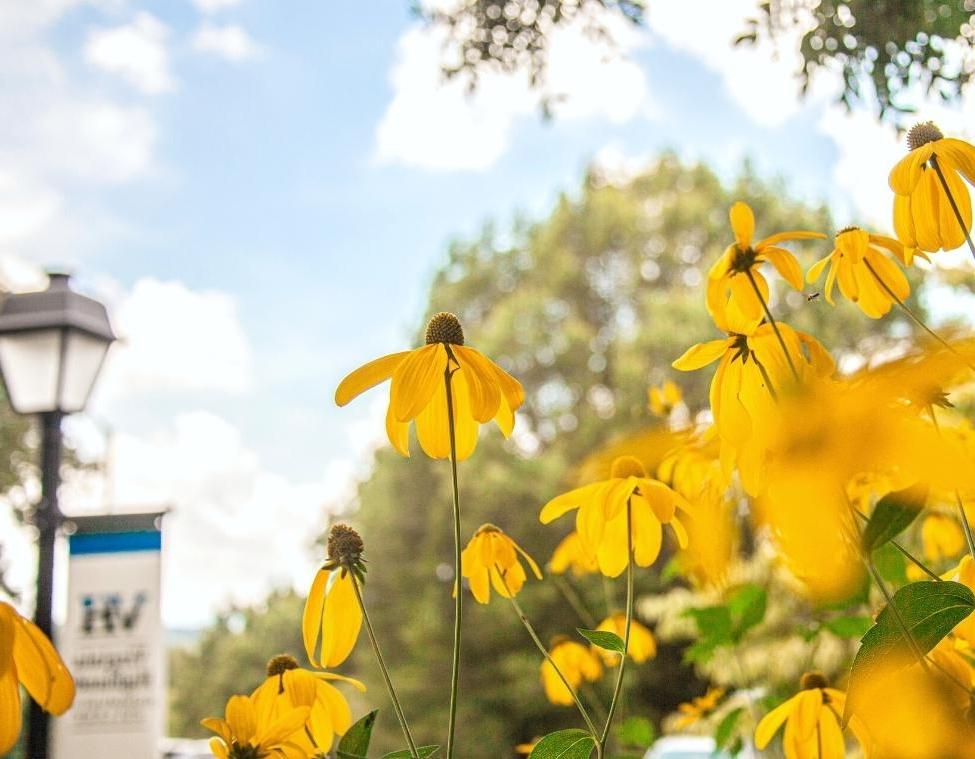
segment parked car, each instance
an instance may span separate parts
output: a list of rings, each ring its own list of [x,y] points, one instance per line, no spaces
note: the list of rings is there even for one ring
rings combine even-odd
[[[731,754],[723,750],[717,750],[713,739],[706,736],[665,736],[656,741],[652,747],[646,752],[644,759],[732,759]],[[738,755],[738,759],[757,759],[757,755],[750,746],[746,746]]]

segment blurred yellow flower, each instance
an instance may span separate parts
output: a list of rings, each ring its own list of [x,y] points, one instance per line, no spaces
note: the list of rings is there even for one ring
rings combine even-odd
[[[542,580],[542,573],[535,561],[512,539],[497,527],[491,524],[484,524],[476,532],[462,553],[461,562],[461,573],[463,577],[468,578],[471,591],[478,603],[487,604],[490,599],[490,589],[492,585],[497,593],[503,597],[508,598],[518,594],[526,580],[526,574],[519,559],[519,554],[523,557],[537,579]]]
[[[205,718],[200,724],[219,735],[210,739],[210,748],[213,754],[220,759],[259,759],[272,756],[283,757],[287,759],[306,759],[309,755],[294,742],[297,733],[302,732],[311,710],[308,704],[297,707],[281,709],[277,715],[268,710],[258,710],[255,700],[245,695],[234,695],[228,700],[225,711],[225,718]],[[305,691],[301,694],[306,698],[309,692]]]
[[[900,242],[884,236],[871,234],[857,227],[849,227],[836,234],[833,251],[810,268],[806,279],[811,285],[819,279],[828,264],[829,270],[825,285],[825,297],[830,304],[834,304],[832,295],[834,284],[838,283],[841,293],[860,308],[868,317],[876,319],[886,315],[897,299],[903,302],[910,296],[910,286],[906,276],[885,254],[884,249],[901,260],[905,260],[904,249]]]
[[[661,417],[667,417],[682,401],[682,393],[680,387],[671,380],[667,380],[661,386],[654,386],[648,389],[648,401],[651,412],[655,415]]]
[[[0,601],[0,756],[9,752],[17,742],[20,733],[22,714],[20,689],[21,684],[40,707],[51,714],[60,715],[69,709],[73,702],[75,694],[74,680],[58,653],[44,633],[7,603]]]
[[[678,711],[682,714],[674,723],[674,730],[683,730],[699,721],[715,709],[725,693],[725,688],[710,687],[704,696],[694,697],[691,702],[685,702],[678,705]]]
[[[671,525],[681,548],[687,545],[686,532],[676,515],[677,506],[686,507],[684,498],[659,481],[649,478],[641,462],[633,456],[622,456],[613,461],[609,479],[586,485],[552,499],[541,510],[540,521],[546,524],[577,508],[576,528],[585,550],[594,553],[601,573],[610,577],[620,576],[628,564],[627,535],[627,503],[632,513],[633,553],[635,562],[641,567],[651,566],[659,554],[662,542],[662,523]]]
[[[541,679],[547,699],[552,703],[558,705],[572,705],[574,701],[571,694],[555,670],[556,666],[574,690],[579,688],[583,681],[594,682],[600,679],[604,671],[599,658],[590,647],[568,639],[555,640],[548,653],[555,663],[555,667],[547,659],[541,664]]]
[[[630,638],[627,652],[632,660],[637,663],[643,663],[655,657],[657,653],[656,641],[650,629],[634,619],[631,623]],[[596,630],[616,633],[621,639],[625,639],[626,624],[626,614],[621,612],[617,612],[604,619],[597,627]],[[616,666],[620,660],[620,655],[604,649],[599,648],[595,649],[607,667]]]
[[[970,555],[966,554],[960,561],[958,565],[944,574],[943,579],[956,581],[966,586],[975,593],[975,562]],[[970,647],[975,648],[975,615],[971,615],[954,627],[953,634],[967,643]]]
[[[944,137],[941,131],[931,122],[915,124],[908,134],[909,153],[894,166],[889,175],[889,185],[895,194],[893,214],[894,226],[897,236],[907,249],[906,262],[911,263],[911,257],[917,250],[932,252],[957,248],[965,242],[965,232],[971,229],[972,221],[971,199],[962,177],[971,184],[975,182],[975,147],[961,140]],[[964,223],[964,230],[957,219],[935,168],[935,163],[939,167]]]
[[[291,741],[310,756],[320,753],[328,753],[336,736],[342,736],[352,724],[352,715],[347,700],[341,692],[327,681],[332,680],[347,682],[364,693],[365,687],[360,681],[329,672],[312,672],[299,668],[297,661],[289,655],[279,655],[269,661],[267,671],[269,677],[250,694],[260,720],[272,723],[297,707],[311,707],[305,729],[292,737]]]
[[[303,641],[308,658],[314,667],[332,668],[341,664],[350,654],[357,640],[362,621],[362,613],[356,598],[353,586],[353,575],[343,570],[333,570],[323,567],[316,574],[304,606],[302,625]]]
[[[933,513],[926,516],[923,522],[921,531],[923,551],[925,558],[934,562],[956,557],[965,547],[965,538],[961,527],[956,519],[943,514]]]
[[[554,551],[548,565],[549,570],[554,574],[563,574],[570,569],[574,576],[579,577],[598,572],[599,568],[594,552],[587,551],[577,531],[573,530],[560,542]]]
[[[342,407],[363,392],[391,378],[390,397],[386,420],[387,435],[394,448],[405,456],[409,456],[409,423],[415,420],[418,439],[423,450],[430,458],[441,459],[450,457],[450,444],[446,384],[449,376],[452,398],[457,460],[463,460],[470,456],[476,447],[479,425],[494,419],[505,436],[510,435],[514,424],[514,412],[524,402],[524,392],[519,382],[475,349],[464,346],[464,333],[456,317],[448,313],[438,313],[428,322],[425,347],[388,355],[367,363],[344,378],[335,392],[335,403]]]
[[[844,759],[846,753],[844,736],[840,724],[845,706],[846,697],[843,692],[828,687],[824,678],[819,673],[806,673],[802,679],[800,692],[768,713],[757,725],[755,733],[755,747],[762,752],[777,732],[785,722],[783,745],[786,759]]]
[[[824,234],[808,231],[790,231],[778,233],[753,243],[755,220],[752,208],[740,201],[732,205],[729,214],[735,242],[728,247],[710,269],[706,297],[708,311],[721,329],[730,322],[741,325],[740,331],[748,333],[763,320],[765,306],[769,301],[769,285],[760,269],[762,263],[771,263],[783,278],[796,290],[801,290],[803,285],[801,269],[793,254],[778,244],[790,240],[826,238]]]
[[[540,740],[540,738],[534,738],[532,741],[524,743],[518,744],[515,747],[515,752],[519,754],[528,755],[530,754]]]

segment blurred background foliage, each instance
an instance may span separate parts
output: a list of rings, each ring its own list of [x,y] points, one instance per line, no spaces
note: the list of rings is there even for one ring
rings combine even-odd
[[[899,124],[910,110],[904,97],[920,90],[956,101],[975,70],[972,44],[975,39],[975,0],[764,0],[756,3],[756,15],[742,19],[742,29],[728,31],[728,44],[752,44],[765,37],[778,43],[799,34],[801,63],[796,73],[799,87],[804,94],[817,71],[841,78],[840,99],[846,106],[864,105]],[[526,71],[546,113],[559,94],[547,91],[545,79],[549,37],[556,27],[580,21],[588,32],[612,44],[612,21],[653,26],[653,3],[642,0],[460,0],[454,3],[415,3],[416,13],[445,34],[443,73],[449,77],[463,76],[473,90],[484,71]]]
[[[455,241],[433,281],[425,314],[417,316],[415,345],[429,314],[444,309],[458,314],[471,344],[497,360],[522,381],[528,395],[511,442],[488,427],[474,456],[459,467],[465,541],[482,522],[493,522],[513,536],[543,565],[572,525],[570,518],[545,527],[536,519],[542,503],[578,482],[580,465],[595,451],[655,424],[646,407],[648,386],[669,378],[679,381],[692,411],[705,407],[710,371],[680,375],[668,365],[691,344],[719,336],[704,309],[703,284],[709,267],[731,239],[726,211],[734,200],[745,200],[755,209],[759,236],[788,229],[833,230],[827,209],[791,199],[782,182],[759,179],[746,163],[735,180],[724,185],[708,166],[684,163],[668,152],[637,176],[619,177],[591,168],[578,189],[559,198],[547,219],[515,221],[508,229],[489,223],[477,239]],[[364,536],[369,564],[366,597],[400,694],[421,743],[440,742],[448,696],[452,601],[449,465],[418,453],[408,460],[382,446],[346,517]],[[546,703],[539,680],[540,658],[507,602],[496,597],[484,607],[467,595],[459,729],[465,758],[496,759],[508,746],[577,722],[575,711]],[[259,683],[266,659],[280,652],[300,652],[300,599],[291,592],[272,595],[264,605],[223,615],[194,648],[176,652],[172,662],[172,734],[202,735],[198,719],[221,712],[227,697]],[[783,290],[778,281],[772,309],[793,326],[813,333],[839,357],[853,366],[866,349],[872,352],[911,338],[912,326],[897,313],[872,322],[845,301],[833,309],[822,299]],[[681,661],[684,644],[678,624],[654,660],[630,671],[623,712],[659,721],[682,701],[703,693],[705,685]],[[398,749],[397,730],[367,644],[363,641],[341,672],[362,678],[370,688],[365,697],[349,692],[355,713],[381,706],[377,737],[380,749]],[[550,580],[527,583],[522,603],[544,638],[573,632],[582,622]],[[685,584],[662,571],[674,551],[671,543],[653,569],[638,572],[639,608],[653,609],[653,620],[668,616],[651,602],[665,589]],[[622,602],[622,582],[605,586],[599,577],[570,578],[597,621]],[[830,250],[829,241],[814,241],[795,248],[804,269]],[[769,618],[780,622],[771,637],[789,635],[788,610],[769,608]],[[749,656],[755,667],[771,669],[776,663],[759,651]],[[597,683],[598,699],[608,700],[610,682]],[[769,595],[773,606],[787,595]]]

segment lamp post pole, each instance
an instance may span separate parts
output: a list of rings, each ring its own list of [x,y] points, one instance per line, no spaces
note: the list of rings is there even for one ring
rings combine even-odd
[[[58,501],[58,489],[61,481],[60,472],[63,445],[61,423],[64,413],[57,410],[40,414],[42,432],[41,449],[41,499],[34,513],[34,523],[38,530],[38,553],[36,599],[34,622],[48,638],[52,638],[52,607],[55,541],[62,517]],[[49,754],[49,715],[31,698],[29,710],[27,742],[27,756],[31,759],[47,759]]]

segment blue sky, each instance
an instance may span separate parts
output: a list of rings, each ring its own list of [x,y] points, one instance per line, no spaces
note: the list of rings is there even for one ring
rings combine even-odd
[[[307,549],[328,510],[347,506],[351,483],[381,436],[381,399],[376,394],[344,410],[332,408],[331,391],[344,373],[370,357],[400,348],[422,315],[427,286],[452,237],[475,235],[486,220],[509,221],[518,211],[541,217],[561,191],[573,191],[591,160],[629,172],[665,147],[709,162],[730,178],[748,155],[763,174],[784,176],[796,195],[832,203],[841,224],[853,216],[887,225],[886,171],[902,150],[893,131],[863,113],[847,114],[833,103],[835,83],[823,78],[807,102],[797,100],[788,40],[774,60],[769,49],[731,51],[729,44],[752,1],[713,2],[706,21],[680,0],[661,0],[650,9],[651,32],[622,30],[621,57],[609,57],[575,31],[566,32],[553,55],[552,85],[568,98],[551,123],[541,120],[532,95],[518,78],[489,77],[480,95],[468,99],[457,86],[439,87],[436,38],[418,27],[405,0],[369,4],[232,0],[43,0],[34,4],[0,0],[0,105],[20,117],[0,128],[0,271],[11,287],[35,287],[37,267],[69,266],[81,288],[108,301],[125,341],[115,352],[89,414],[69,428],[82,449],[112,461],[107,480],[73,482],[65,494],[68,511],[171,503],[166,619],[173,626],[199,625],[226,599],[255,600],[273,583],[306,584],[314,561]],[[29,583],[29,541],[14,540],[14,577]],[[958,126],[966,114],[939,110],[938,118]],[[201,551],[217,545],[219,570]]]

